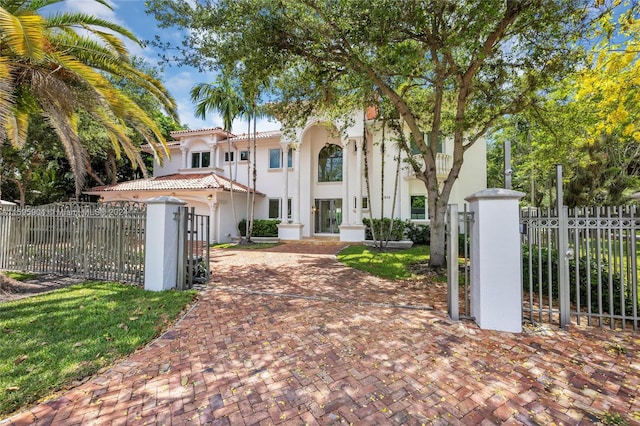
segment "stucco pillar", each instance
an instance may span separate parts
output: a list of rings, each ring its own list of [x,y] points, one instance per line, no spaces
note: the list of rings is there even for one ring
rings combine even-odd
[[[177,218],[178,209],[187,203],[174,197],[162,196],[147,200],[147,224],[145,246],[145,290],[160,291],[175,288],[177,283],[178,249],[178,230],[179,224]]]
[[[295,175],[294,195],[293,202],[293,223],[300,224],[300,192],[301,182],[300,151],[301,147],[299,142],[294,150],[293,164]]]
[[[213,139],[213,153],[214,157],[211,160],[212,165],[216,168],[220,168],[220,153],[218,136],[216,134]]]
[[[181,166],[184,170],[185,169],[188,167],[187,162],[187,154],[188,150],[186,146],[180,146],[180,150],[182,155],[181,162]]]
[[[364,140],[359,138],[356,142],[357,146],[356,159],[356,209],[355,225],[362,225],[362,157]]]
[[[217,200],[213,199],[214,200],[208,202],[209,209],[210,225],[210,233],[209,237],[211,242],[218,242],[218,219],[217,221],[218,205]]]
[[[283,163],[283,192],[281,206],[281,223],[288,223],[288,205],[289,191],[288,156],[288,143],[282,143]]]
[[[521,192],[497,188],[499,189],[485,189],[466,198],[470,205],[470,210],[474,215],[470,233],[471,243],[470,261],[471,271],[471,312],[480,328],[511,332],[522,332],[522,299],[521,254],[519,223],[519,209],[518,202],[525,194]]]
[[[362,151],[361,139],[356,139],[345,143],[345,147],[343,151],[343,218],[342,225],[339,226],[340,232],[340,241],[361,242],[365,240],[365,228],[361,221],[361,196],[362,156],[361,149]],[[355,219],[351,216],[350,197],[348,189],[349,181],[348,163],[349,151],[355,142],[357,149],[355,173],[356,199],[357,206],[356,207]]]
[[[350,217],[349,213],[350,211],[349,194],[349,190],[348,155],[350,144],[348,139],[343,140],[342,163],[342,218],[341,225],[345,226],[350,224]]]
[[[215,155],[216,153],[216,148],[215,141],[211,142],[207,142],[207,144],[209,148],[210,158],[209,167],[216,167],[216,163],[215,165],[216,159]]]
[[[283,218],[281,224],[278,225],[278,237],[282,240],[302,240],[302,230],[303,226],[300,222],[300,178],[301,174],[300,167],[300,144],[297,144],[293,149],[292,167],[294,171],[294,191],[292,199],[292,220],[289,224],[286,210],[288,202],[288,156],[285,156],[285,173],[284,177],[285,181],[285,197],[283,201],[282,216]],[[285,149],[288,149],[289,145],[288,143]]]

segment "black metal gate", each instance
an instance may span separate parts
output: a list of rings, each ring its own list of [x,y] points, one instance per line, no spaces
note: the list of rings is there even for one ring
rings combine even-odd
[[[194,283],[205,283],[210,278],[210,258],[209,254],[210,238],[210,218],[206,215],[196,215],[194,207],[180,207],[178,214],[179,225],[178,270],[178,279],[177,288],[181,290],[193,288]]]

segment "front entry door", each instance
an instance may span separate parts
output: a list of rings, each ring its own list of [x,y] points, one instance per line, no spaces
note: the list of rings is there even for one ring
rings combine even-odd
[[[328,233],[335,234],[339,233],[339,226],[342,222],[342,199],[315,199],[315,228],[314,232],[317,234]]]

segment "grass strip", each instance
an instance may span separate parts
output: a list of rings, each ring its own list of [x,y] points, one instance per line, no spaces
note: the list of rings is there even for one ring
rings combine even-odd
[[[426,263],[429,259],[429,246],[415,246],[409,249],[401,250],[391,250],[381,251],[375,248],[362,245],[356,245],[345,248],[336,255],[337,259],[342,263],[350,267],[370,273],[373,275],[389,279],[405,279],[411,277],[412,274],[408,267],[413,264],[420,263]]]
[[[29,298],[0,304],[0,415],[6,415],[32,404],[58,390],[71,386],[77,381],[94,374],[104,367],[142,347],[167,329],[196,296],[196,292],[179,292],[175,291],[151,292],[138,287],[109,282],[87,282]]]

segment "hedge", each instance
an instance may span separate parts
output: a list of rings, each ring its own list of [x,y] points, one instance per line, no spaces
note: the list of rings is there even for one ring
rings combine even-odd
[[[278,237],[278,229],[277,225],[281,223],[281,221],[276,219],[254,219],[253,224],[254,222],[251,237]],[[239,231],[241,236],[244,237],[246,236],[246,226],[247,220],[243,218],[239,223]]]

